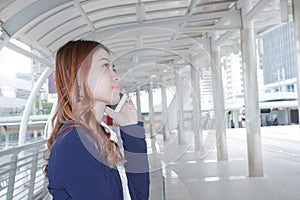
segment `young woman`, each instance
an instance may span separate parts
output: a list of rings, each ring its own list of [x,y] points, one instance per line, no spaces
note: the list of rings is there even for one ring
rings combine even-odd
[[[58,50],[56,57],[55,79],[58,95],[58,107],[56,115],[53,119],[55,123],[54,130],[48,142],[48,147],[50,155],[45,171],[49,181],[48,189],[54,199],[72,199],[79,200],[102,199],[106,200],[139,199],[149,199],[149,171],[144,130],[138,123],[136,110],[131,100],[127,100],[121,111],[116,113],[105,106],[118,103],[120,90],[118,83],[120,76],[116,74],[112,62],[108,48],[98,42],[78,40],[80,41],[70,41]],[[120,149],[111,132],[101,125],[104,112],[120,125],[120,131],[124,149],[124,158],[120,152]]]

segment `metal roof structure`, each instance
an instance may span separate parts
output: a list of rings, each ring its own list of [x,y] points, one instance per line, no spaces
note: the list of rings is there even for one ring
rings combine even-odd
[[[119,73],[126,78],[122,80],[124,85],[140,84],[144,82],[159,80],[161,76],[174,76],[169,72],[176,66],[192,65],[195,60],[200,60],[201,67],[209,67],[209,58],[208,53],[213,46],[221,46],[221,53],[226,54],[227,52],[240,51],[240,35],[239,31],[243,25],[242,19],[253,19],[256,32],[259,35],[290,19],[292,12],[290,0],[252,0],[252,7],[249,12],[242,12],[248,0],[92,0],[6,0],[0,2],[0,17],[2,45],[18,51],[35,59],[46,65],[53,67],[53,63],[56,50],[69,40],[88,39],[100,41],[109,47],[113,53],[113,57]],[[39,52],[38,56],[19,48],[10,42],[13,37]]]

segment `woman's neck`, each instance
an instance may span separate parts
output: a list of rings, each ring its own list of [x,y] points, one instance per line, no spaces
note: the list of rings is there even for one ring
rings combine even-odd
[[[100,124],[102,120],[102,119],[104,115],[104,112],[106,105],[105,103],[98,101],[96,101],[94,107],[95,115],[96,119]]]

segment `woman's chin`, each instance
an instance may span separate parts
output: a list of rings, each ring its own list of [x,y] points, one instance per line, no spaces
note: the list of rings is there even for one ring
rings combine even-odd
[[[120,99],[121,98],[115,98],[115,99],[111,101],[111,105],[115,105],[119,103]]]

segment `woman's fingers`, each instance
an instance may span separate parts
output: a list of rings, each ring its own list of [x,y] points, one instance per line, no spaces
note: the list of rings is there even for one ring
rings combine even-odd
[[[136,124],[138,120],[137,113],[136,109],[132,100],[130,99],[128,99],[123,107],[120,112],[115,112],[111,109],[107,107],[105,110],[105,111],[109,117],[113,118],[116,122],[122,126],[123,125],[125,125]]]

